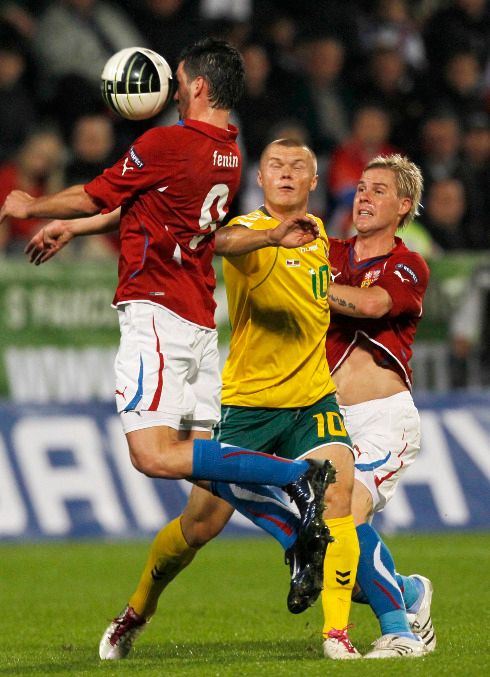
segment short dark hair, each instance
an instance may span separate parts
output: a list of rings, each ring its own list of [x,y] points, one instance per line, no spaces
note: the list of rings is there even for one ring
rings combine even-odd
[[[225,41],[212,38],[206,38],[184,49],[179,58],[179,62],[183,62],[184,69],[188,77],[192,80],[199,76],[205,78],[209,86],[209,99],[212,107],[227,110],[234,108],[238,103],[243,92],[244,86],[244,66],[242,58],[237,49]]]

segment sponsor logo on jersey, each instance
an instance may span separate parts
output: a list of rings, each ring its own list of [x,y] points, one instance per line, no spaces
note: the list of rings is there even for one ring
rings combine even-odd
[[[365,274],[360,286],[363,288],[368,287],[374,283],[380,277],[381,271],[382,270],[370,270],[365,273]]]
[[[132,145],[129,151],[129,155],[132,161],[136,166],[138,169],[142,169],[144,167],[144,163],[143,161],[138,155],[135,150],[133,146]]]
[[[312,244],[312,245],[305,247],[300,247],[300,251],[303,253],[310,251],[315,251],[318,249],[318,245],[316,244]]]
[[[334,273],[331,269],[331,281],[334,282],[335,282],[336,278],[341,274],[341,271]]]
[[[300,265],[300,260],[294,259],[286,259],[286,266],[289,267],[299,267]]]
[[[414,284],[418,284],[418,277],[414,271],[410,267],[403,263],[400,263],[395,266],[395,274],[397,274],[403,282],[409,280],[408,278],[404,278],[398,271],[402,271],[410,277]]]
[[[126,157],[124,161],[122,172],[122,175],[123,177],[128,170],[134,171],[134,167],[128,166],[129,158]]]
[[[227,155],[220,154],[216,149],[213,153],[213,166],[226,167],[239,167],[239,157],[235,154],[230,151]]]
[[[410,278],[404,278],[400,271],[396,270],[394,272],[395,275],[399,277],[399,278],[402,282],[402,283],[411,281],[410,280]]]

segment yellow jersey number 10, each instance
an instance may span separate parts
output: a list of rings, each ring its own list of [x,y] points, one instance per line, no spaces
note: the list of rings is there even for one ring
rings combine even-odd
[[[313,293],[315,299],[321,298],[325,298],[327,296],[330,279],[330,268],[328,264],[326,264],[319,267],[317,271],[311,270],[312,289]]]
[[[315,414],[314,417],[317,421],[318,433],[319,438],[325,438],[325,424],[326,424],[329,435],[334,437],[341,436],[347,436],[347,432],[344,425],[341,415],[339,413],[330,411],[325,414]]]

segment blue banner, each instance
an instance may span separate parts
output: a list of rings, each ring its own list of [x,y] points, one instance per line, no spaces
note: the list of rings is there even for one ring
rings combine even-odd
[[[422,440],[419,456],[403,477],[392,500],[376,519],[377,526],[384,532],[461,530],[466,529],[490,529],[490,393],[462,392],[439,396],[432,394],[414,396],[420,413]]]
[[[135,471],[130,464],[126,442],[112,404],[40,405],[16,405],[0,404],[0,540],[26,540],[94,537],[127,538],[153,535],[165,522],[180,514],[192,485],[183,481],[152,480]],[[416,396],[422,423],[422,449],[418,458],[405,475],[394,497],[382,514],[376,517],[376,524],[384,532],[490,529],[490,393]],[[237,514],[227,528],[230,533],[249,534],[258,530]]]

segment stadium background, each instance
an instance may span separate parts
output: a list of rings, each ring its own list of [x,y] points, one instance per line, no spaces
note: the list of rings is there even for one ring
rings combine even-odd
[[[110,306],[116,275],[114,242],[105,240],[77,246],[46,266],[34,268],[19,254],[27,236],[12,229],[2,235],[0,296],[0,539],[6,542],[46,539],[148,537],[182,509],[189,489],[185,482],[155,482],[137,474],[129,465],[124,438],[114,412],[112,363],[119,339],[115,313]],[[470,167],[463,140],[476,128],[487,133],[488,153],[480,173],[488,184],[490,157],[488,137],[490,16],[487,1],[480,21],[465,22],[460,44],[453,40],[452,48],[473,50],[480,62],[478,93],[458,98],[438,89],[430,98],[427,80],[436,67],[424,43],[437,13],[473,4],[462,2],[303,2],[301,18],[294,2],[211,1],[159,2],[113,2],[150,45],[172,60],[185,39],[212,32],[234,40],[248,55],[249,81],[245,107],[234,114],[246,133],[242,141],[245,161],[243,188],[234,207],[235,213],[256,205],[257,193],[253,186],[258,148],[285,127],[313,144],[320,157],[321,185],[311,209],[326,217],[327,231],[341,236],[352,187],[347,184],[336,194],[330,181],[336,151],[351,140],[354,110],[365,95],[369,74],[354,76],[376,48],[391,50],[403,33],[412,36],[406,59],[415,88],[410,104],[424,96],[424,109],[414,126],[414,136],[389,136],[385,141],[414,156],[430,174],[432,165],[421,139],[423,124],[440,102],[461,124],[461,142],[451,162],[441,160],[430,184],[449,178],[464,183],[460,167]],[[422,419],[422,452],[377,525],[385,532],[487,530],[490,525],[490,355],[490,259],[487,203],[472,205],[473,186],[464,184],[468,205],[464,219],[441,235],[440,227],[422,213],[410,243],[430,258],[431,281],[414,353],[415,397]],[[75,74],[52,80],[79,94],[60,104],[59,90],[47,94],[33,85],[34,74],[42,81],[44,66],[36,50],[45,13],[63,2],[1,2],[0,35],[9,37],[0,43],[0,90],[5,88],[2,61],[13,54],[25,60],[25,68],[8,102],[22,101],[19,91],[35,92],[32,119],[14,140],[0,111],[0,170],[17,163],[23,145],[42,128],[58,134],[64,151],[50,178],[69,183],[89,176],[145,127],[108,118],[92,85]],[[316,109],[314,78],[308,67],[312,46],[335,33],[345,47],[343,72],[329,92],[339,93],[340,83],[347,81],[359,99],[347,113],[348,129],[341,139],[318,134],[319,119],[310,124],[299,106],[279,115],[288,100],[300,98]],[[114,142],[106,156],[90,162],[77,156],[72,136],[77,118],[84,116],[108,119]],[[223,360],[226,354],[229,329],[218,260],[218,322]],[[256,95],[253,75],[263,68],[264,54],[269,70],[265,90]],[[406,20],[382,19],[383,5],[404,6]],[[226,529],[235,535],[255,533],[239,516]],[[295,39],[279,38],[281,21],[294,30]],[[253,110],[263,112],[264,129],[249,120]],[[290,75],[287,91],[271,84],[286,73]],[[374,99],[393,118],[393,101]],[[170,108],[157,122],[169,122],[176,113]],[[144,32],[150,16],[160,31]],[[410,60],[418,45],[423,61]],[[487,45],[482,54],[478,34]],[[322,104],[338,100],[327,96]],[[361,38],[371,36],[369,45]]]

